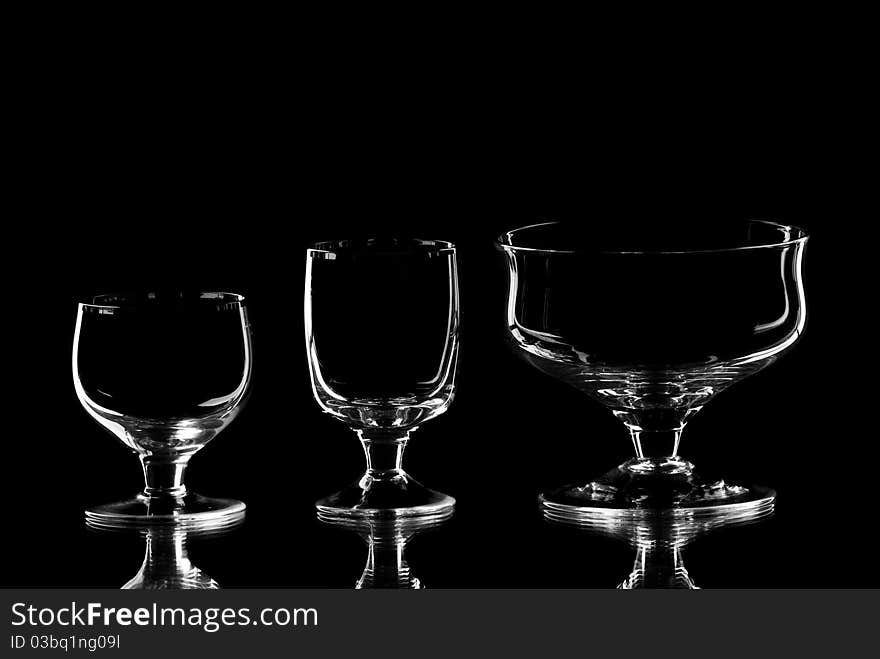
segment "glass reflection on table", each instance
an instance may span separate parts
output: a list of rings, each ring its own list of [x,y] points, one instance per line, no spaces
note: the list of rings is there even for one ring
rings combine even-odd
[[[771,517],[774,512],[774,501],[770,500],[757,507],[747,510],[698,508],[661,511],[636,510],[610,517],[603,514],[594,514],[588,509],[578,516],[556,516],[544,510],[545,519],[552,524],[577,528],[589,533],[625,541],[635,548],[636,552],[632,571],[617,587],[621,589],[656,588],[699,589],[683,564],[683,548],[705,534],[718,529],[751,525]]]
[[[214,579],[200,570],[189,558],[187,546],[188,540],[195,538],[201,539],[216,538],[232,532],[243,524],[245,515],[243,511],[238,515],[226,520],[222,526],[208,527],[196,525],[172,524],[155,526],[145,525],[141,527],[126,530],[110,528],[87,521],[86,525],[94,531],[117,534],[128,533],[136,533],[144,538],[145,545],[143,562],[137,574],[120,588],[123,589],[164,590],[197,589],[217,589],[222,588]]]
[[[405,555],[407,545],[414,536],[423,531],[437,528],[446,523],[453,515],[452,509],[430,517],[407,517],[369,519],[363,518],[337,518],[318,515],[318,519],[327,525],[356,532],[366,542],[368,549],[366,563],[362,574],[355,585],[356,589],[390,588],[403,589],[420,589],[426,586],[412,573]]]

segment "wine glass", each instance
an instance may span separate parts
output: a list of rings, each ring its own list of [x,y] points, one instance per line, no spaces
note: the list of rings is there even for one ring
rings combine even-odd
[[[186,491],[184,474],[190,458],[234,420],[246,398],[251,380],[252,360],[251,334],[243,297],[229,292],[157,291],[144,294],[105,295],[95,297],[92,302],[79,304],[73,347],[73,378],[77,397],[87,412],[139,456],[145,476],[145,490],[131,499],[87,509],[85,517],[96,525],[107,527],[180,524],[219,527],[231,522],[246,508],[241,501],[210,498]]]
[[[392,588],[399,589],[421,589],[425,586],[412,572],[406,557],[407,543],[417,534],[423,531],[439,527],[453,516],[453,509],[448,509],[441,514],[430,516],[384,518],[363,518],[329,516],[319,513],[319,519],[328,524],[353,531],[363,538],[368,548],[367,560],[361,576],[355,585],[356,589]]]
[[[625,580],[619,585],[618,589],[662,588],[699,589],[685,567],[683,557],[683,549],[696,539],[712,531],[724,528],[748,526],[772,517],[775,505],[773,499],[764,497],[758,505],[747,507],[733,506],[729,509],[704,508],[658,511],[632,511],[628,514],[612,517],[587,509],[581,511],[579,515],[560,514],[553,509],[547,509],[545,517],[549,522],[575,527],[589,533],[628,542],[636,551],[633,568]]]
[[[517,353],[536,368],[573,386],[605,405],[628,429],[636,457],[594,480],[557,489],[540,496],[545,514],[578,517],[586,509],[611,517],[628,515],[634,510],[759,508],[776,495],[771,490],[701,479],[677,452],[685,423],[721,390],[772,363],[798,340],[804,329],[806,314],[802,267],[807,235],[802,229],[773,222],[756,220],[723,227],[684,223],[655,223],[635,232],[624,223],[573,224],[546,222],[504,233],[496,242],[507,258],[509,277],[506,318],[509,339]]]
[[[358,481],[315,504],[324,517],[390,517],[441,516],[455,505],[453,498],[422,486],[402,469],[402,455],[411,433],[427,421],[445,412],[453,399],[459,342],[459,302],[456,251],[450,242],[385,238],[317,243],[307,250],[304,303],[305,339],[313,393],[322,410],[352,428],[360,438],[366,457],[366,471]]]

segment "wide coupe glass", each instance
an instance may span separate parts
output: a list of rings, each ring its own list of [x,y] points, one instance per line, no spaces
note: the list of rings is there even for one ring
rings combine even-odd
[[[776,496],[772,490],[701,479],[678,452],[684,425],[720,391],[772,363],[798,340],[804,329],[806,314],[802,267],[807,234],[800,228],[767,221],[752,221],[728,225],[658,222],[635,231],[624,223],[570,224],[550,221],[504,233],[496,243],[506,255],[510,273],[506,317],[509,338],[516,352],[539,370],[572,385],[607,407],[627,428],[636,456],[601,477],[542,494],[544,512],[579,519],[586,510],[609,516],[631,516],[632,511],[701,508],[721,509],[763,507]]]

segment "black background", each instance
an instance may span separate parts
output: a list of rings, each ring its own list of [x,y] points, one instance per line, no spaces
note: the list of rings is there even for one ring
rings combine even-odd
[[[367,551],[352,532],[323,527],[315,520],[313,502],[356,478],[363,466],[355,435],[319,410],[310,392],[301,321],[305,248],[311,241],[383,233],[450,240],[458,245],[462,308],[462,345],[457,397],[448,412],[415,432],[405,459],[407,470],[422,482],[458,498],[454,520],[413,540],[408,553],[414,572],[430,587],[613,587],[627,575],[633,556],[626,544],[544,524],[535,501],[540,490],[597,475],[628,457],[632,446],[622,426],[599,403],[517,361],[502,342],[506,272],[491,242],[502,231],[547,216],[586,222],[664,223],[686,216],[713,224],[765,216],[806,227],[812,235],[805,258],[808,329],[796,348],[775,364],[718,396],[688,425],[681,453],[698,465],[778,490],[777,514],[759,525],[707,534],[686,550],[686,566],[703,587],[879,586],[877,571],[862,570],[875,487],[869,462],[873,415],[865,383],[871,323],[861,223],[869,214],[860,132],[845,101],[818,103],[814,88],[799,95],[772,84],[704,89],[687,98],[660,86],[622,97],[594,89],[588,103],[517,85],[507,92],[470,83],[450,96],[427,85],[378,102],[375,89],[363,85],[327,98],[327,86],[283,92],[263,79],[250,88],[239,72],[235,94],[223,85],[164,88],[76,83],[67,71],[52,79],[48,94],[55,104],[34,104],[32,143],[22,161],[24,200],[4,249],[9,261],[3,323],[11,330],[4,458],[6,540],[1,545],[5,587],[117,587],[134,575],[143,556],[140,539],[85,530],[83,507],[131,496],[142,486],[137,458],[82,411],[72,388],[70,355],[77,301],[100,292],[179,285],[245,293],[255,336],[254,392],[240,417],[194,459],[187,477],[190,488],[203,494],[239,498],[249,505],[245,527],[222,538],[192,542],[192,560],[225,587],[351,587],[360,574]]]

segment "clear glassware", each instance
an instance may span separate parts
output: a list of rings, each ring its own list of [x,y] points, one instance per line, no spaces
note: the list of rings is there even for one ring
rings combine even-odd
[[[353,531],[362,537],[368,548],[367,560],[362,575],[355,585],[355,589],[374,589],[383,588],[406,589],[421,589],[426,586],[412,573],[406,557],[406,545],[417,534],[426,530],[438,528],[453,516],[453,509],[447,509],[444,513],[428,517],[368,518],[345,518],[334,515],[329,516],[319,513],[319,519],[328,524]]]
[[[195,538],[202,539],[215,538],[228,533],[241,526],[245,516],[244,510],[229,518],[226,525],[222,527],[202,527],[190,525],[145,525],[141,528],[127,527],[126,532],[136,531],[143,536],[145,545],[143,562],[137,574],[120,588],[127,590],[171,590],[194,589],[218,589],[222,586],[191,562],[188,552],[188,540]],[[103,526],[91,520],[87,520],[87,526],[98,531],[118,531],[122,528],[112,528]]]
[[[506,318],[509,338],[516,352],[536,368],[573,386],[605,405],[627,427],[636,456],[595,480],[560,488],[540,496],[545,515],[580,517],[585,510],[627,518],[633,510],[759,508],[776,495],[770,490],[699,478],[691,463],[678,456],[681,435],[687,421],[722,390],[773,362],[803,334],[806,316],[802,266],[807,234],[797,227],[757,220],[730,227],[657,223],[634,233],[626,224],[597,223],[584,226],[549,221],[511,231],[499,237],[498,246],[507,256],[509,279]]]
[[[366,457],[366,471],[358,481],[315,504],[323,517],[386,517],[442,516],[455,505],[453,498],[422,486],[403,470],[401,460],[411,433],[427,421],[445,412],[453,399],[459,342],[459,296],[455,246],[446,241],[387,239],[317,243],[307,251],[304,306],[306,348],[314,397],[325,412],[349,426],[360,438]]]
[[[158,291],[152,293],[98,296],[90,303],[79,303],[74,339],[72,365],[75,390],[83,407],[91,416],[139,456],[144,472],[146,488],[134,498],[88,509],[85,517],[95,525],[107,527],[180,524],[221,527],[236,520],[246,506],[238,500],[210,498],[186,491],[183,475],[192,456],[227,426],[239,412],[249,390],[252,367],[251,332],[242,295],[216,292]]]
[[[675,589],[699,589],[684,565],[683,549],[698,538],[714,530],[751,525],[772,517],[774,510],[774,499],[764,497],[757,505],[749,507],[734,506],[729,509],[695,508],[684,511],[631,511],[627,514],[612,517],[587,509],[579,515],[559,514],[549,508],[545,517],[551,522],[576,527],[589,533],[624,541],[635,547],[636,553],[632,571],[617,588],[622,589],[660,588]]]

